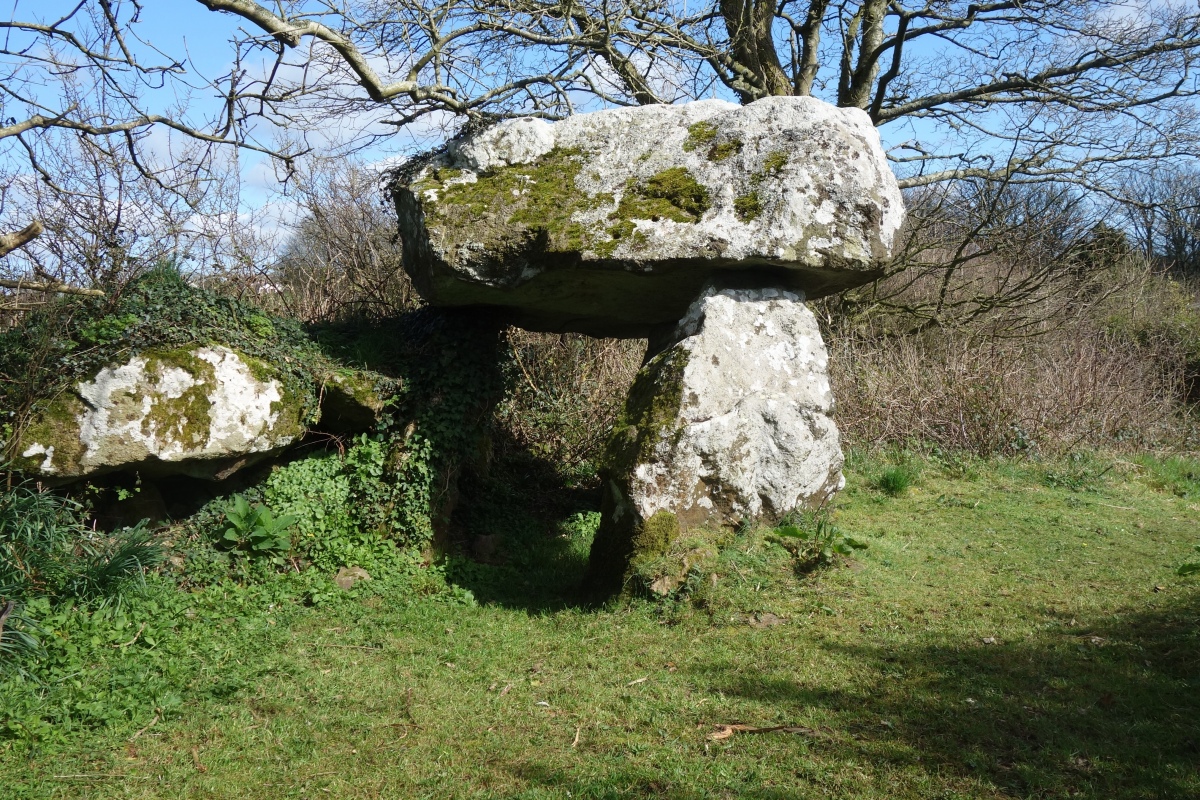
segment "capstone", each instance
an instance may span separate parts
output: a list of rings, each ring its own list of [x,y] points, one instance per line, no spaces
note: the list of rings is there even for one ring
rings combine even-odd
[[[535,119],[510,120],[488,128],[400,171],[392,189],[399,216],[405,263],[419,291],[434,305],[491,307],[503,311],[511,322],[528,328],[580,332],[601,336],[654,336],[671,329],[710,281],[747,288],[770,286],[816,297],[874,280],[889,254],[905,213],[899,191],[868,115],[858,109],[841,109],[812,98],[771,96],[742,107],[720,100],[605,110],[552,122]]]

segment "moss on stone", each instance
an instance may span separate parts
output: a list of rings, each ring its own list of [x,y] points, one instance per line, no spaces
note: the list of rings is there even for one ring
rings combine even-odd
[[[716,143],[708,152],[708,160],[715,162],[721,162],[741,151],[743,146],[742,140],[734,140]]]
[[[181,348],[168,351],[155,351],[142,354],[146,361],[146,372],[156,382],[160,381],[168,369],[180,369],[188,373],[196,383],[174,398],[161,394],[152,395],[149,411],[142,420],[142,433],[163,440],[172,439],[189,449],[202,449],[208,442],[211,430],[211,403],[209,396],[213,390],[216,378],[214,365],[196,356],[196,348]]]
[[[734,205],[735,212],[740,220],[744,222],[748,222],[757,218],[762,213],[762,206],[758,191],[753,191],[735,198]]]
[[[778,174],[786,165],[789,159],[787,151],[778,150],[770,152],[764,160],[762,169],[764,174],[771,175]]]
[[[688,136],[683,145],[682,149],[687,152],[692,152],[711,143],[719,134],[718,128],[712,123],[705,121],[700,121],[688,127]]]
[[[22,455],[31,448],[39,444],[44,451],[54,448],[50,462],[55,474],[69,475],[78,474],[85,448],[80,438],[80,419],[86,411],[85,405],[75,393],[64,392],[52,400],[40,405],[31,420],[23,429],[15,450],[12,466],[19,471],[34,473],[42,472],[41,467],[47,460],[47,454]]]
[[[436,202],[425,201],[425,214],[451,220],[464,237],[470,237],[472,241],[485,243],[503,238],[517,225],[543,233],[549,251],[577,250],[585,243],[586,230],[572,219],[575,212],[593,209],[606,201],[603,196],[591,197],[576,187],[575,180],[582,166],[581,150],[556,148],[531,164],[516,165],[478,174],[475,181],[446,183],[460,176],[461,170],[431,169],[412,189],[419,193],[437,190]]]
[[[655,174],[643,183],[628,187],[616,211],[610,215],[609,220],[647,219],[655,221],[665,219],[683,223],[695,223],[712,206],[708,192],[685,167],[674,167]]]
[[[683,429],[678,417],[683,397],[683,377],[688,361],[688,353],[680,347],[673,347],[654,357],[637,375],[621,413],[615,423],[600,464],[601,473],[620,481],[627,480],[636,466],[649,460],[658,441],[679,438]]]
[[[670,550],[672,543],[678,538],[680,531],[679,521],[675,514],[666,510],[659,510],[643,523],[633,539],[633,546],[634,558],[651,557],[660,557],[666,555]]]
[[[596,595],[611,595],[626,586],[632,561],[642,557],[657,557],[663,542],[668,546],[678,533],[679,522],[672,513],[669,519],[655,514],[651,520],[640,520],[627,500],[634,471],[638,465],[655,460],[655,450],[662,442],[674,447],[684,430],[678,414],[683,401],[683,374],[688,362],[688,354],[683,348],[673,347],[657,355],[639,371],[607,443],[599,465],[603,482],[602,521],[591,549],[587,585]]]
[[[719,137],[719,129],[713,123],[706,121],[700,121],[688,127],[688,135],[682,147],[685,152],[691,152],[707,147],[707,158],[714,162],[720,162],[741,151],[743,144],[741,140],[717,141]]]

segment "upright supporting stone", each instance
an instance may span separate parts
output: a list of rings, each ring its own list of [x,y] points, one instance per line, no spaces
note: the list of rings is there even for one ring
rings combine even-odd
[[[676,341],[652,357],[639,373],[606,450],[601,471],[604,490],[601,526],[592,549],[588,586],[597,593],[610,594],[623,588],[632,559],[663,552],[682,529],[776,520],[791,510],[823,504],[844,484],[839,434],[832,418],[833,398],[827,374],[827,354],[815,319],[798,294],[771,289],[743,290],[710,288],[694,303],[676,329]]]

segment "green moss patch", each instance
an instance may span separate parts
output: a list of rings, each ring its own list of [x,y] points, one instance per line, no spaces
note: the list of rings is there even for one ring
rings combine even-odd
[[[674,514],[658,512],[648,520],[639,520],[634,510],[626,505],[632,474],[637,465],[652,460],[656,446],[663,441],[676,442],[684,429],[677,419],[683,393],[683,374],[688,362],[688,354],[680,348],[670,348],[652,359],[637,375],[624,408],[613,429],[600,462],[599,472],[604,484],[603,518],[592,547],[587,582],[589,589],[597,595],[607,595],[639,584],[630,584],[632,562],[643,563],[663,556],[679,533],[679,521]]]
[[[707,158],[714,162],[721,162],[741,151],[743,147],[743,141],[735,139],[719,141],[719,130],[713,123],[702,121],[688,127],[688,136],[685,141],[682,148],[686,152],[692,152],[700,149],[707,148]]]
[[[716,162],[721,162],[741,151],[743,144],[739,139],[719,143],[712,148],[708,154],[709,160]]]
[[[655,174],[644,182],[630,187],[623,197],[616,212],[609,218],[618,220],[645,219],[657,221],[663,219],[684,223],[696,223],[712,204],[707,190],[685,167],[674,167]]]
[[[683,145],[683,151],[691,152],[711,144],[717,138],[719,131],[715,125],[706,121],[700,121],[688,127],[688,136]]]
[[[188,448],[202,448],[207,444],[211,429],[211,403],[209,398],[216,380],[214,365],[196,356],[194,348],[182,348],[176,350],[146,354],[146,372],[156,381],[161,380],[168,369],[181,369],[190,375],[197,383],[174,398],[159,394],[151,398],[150,412],[142,419],[142,433],[160,440],[173,440]]]
[[[515,165],[479,174],[473,182],[452,182],[461,175],[461,170],[431,169],[422,180],[410,187],[417,194],[437,190],[437,200],[424,200],[426,216],[440,220],[439,227],[448,247],[469,241],[483,245],[485,250],[494,248],[507,249],[505,242],[513,237],[514,228],[524,228],[534,233],[540,248],[550,252],[579,251],[590,243],[587,229],[572,219],[577,212],[596,208],[613,200],[611,195],[590,196],[576,187],[575,182],[584,162],[581,150],[556,148],[531,164]]]
[[[52,399],[38,404],[29,423],[24,426],[14,448],[15,454],[12,464],[17,471],[38,472],[48,457],[44,454],[26,457],[21,454],[34,445],[41,445],[43,449],[53,448],[51,463],[57,472],[70,474],[76,470],[86,449],[80,440],[79,419],[86,409],[81,399],[73,393],[65,392]]]
[[[762,206],[758,191],[753,191],[749,193],[735,198],[734,206],[736,214],[741,221],[748,222],[759,217],[762,211]]]
[[[778,174],[786,165],[789,159],[787,151],[772,151],[764,160],[762,169],[764,174],[773,176]]]

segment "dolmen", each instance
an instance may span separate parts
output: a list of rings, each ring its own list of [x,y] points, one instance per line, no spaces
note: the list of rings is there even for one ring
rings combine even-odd
[[[661,549],[683,531],[775,521],[792,510],[822,506],[845,482],[826,351],[816,320],[804,301],[873,281],[890,255],[905,214],[901,194],[869,118],[862,110],[837,108],[812,98],[771,97],[743,106],[717,100],[605,110],[552,122],[529,118],[505,121],[462,138],[401,168],[391,186],[404,246],[405,265],[422,295],[435,306],[482,308],[526,329],[649,339],[648,353],[601,459],[602,522],[592,549],[589,583],[596,592],[611,593],[625,587],[631,562],[644,550]]]

